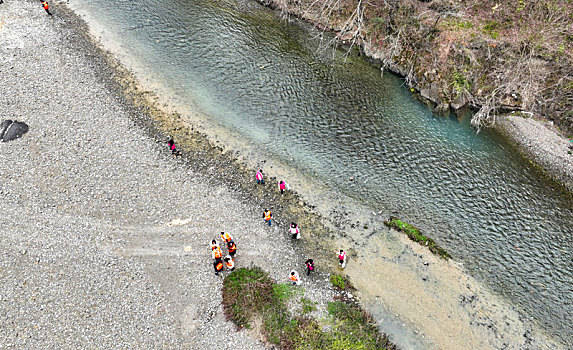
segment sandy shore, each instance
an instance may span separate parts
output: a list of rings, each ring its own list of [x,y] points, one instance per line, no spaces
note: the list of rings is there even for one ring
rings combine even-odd
[[[235,332],[232,325],[224,320],[221,305],[221,278],[213,275],[208,244],[222,229],[235,235],[239,249],[238,266],[259,265],[281,282],[292,268],[301,271],[307,250],[323,257],[331,253],[332,241],[304,247],[302,243],[289,241],[285,225],[295,218],[303,228],[303,242],[310,233],[328,232],[318,216],[292,196],[281,197],[270,188],[257,187],[252,181],[252,172],[210,144],[202,135],[181,128],[176,115],[167,117],[154,108],[112,58],[86,38],[87,26],[60,4],[54,4],[54,16],[49,18],[36,1],[11,1],[0,5],[0,117],[25,121],[31,129],[22,139],[0,145],[0,205],[3,233],[0,243],[0,301],[4,316],[0,320],[0,348],[165,348],[218,349],[226,346],[238,349],[264,348],[263,344],[247,332]],[[390,258],[374,277],[387,281],[378,298],[419,334],[425,347],[439,349],[558,349],[562,347],[538,331],[503,302],[492,296],[453,262],[445,263],[396,233],[382,229],[368,246]],[[318,259],[319,272],[305,286],[305,297],[319,303],[318,317],[334,294],[327,280],[333,263]],[[373,275],[363,273],[367,262],[356,255],[346,269],[357,287],[366,286]],[[183,143],[187,157],[175,159],[170,156],[165,143],[167,131]],[[262,224],[262,209],[272,204],[277,224],[270,228]],[[177,219],[189,220],[185,225],[167,225]]]

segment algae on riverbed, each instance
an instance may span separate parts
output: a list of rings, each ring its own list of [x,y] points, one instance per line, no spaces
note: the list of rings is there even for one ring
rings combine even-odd
[[[435,243],[435,241],[421,233],[419,229],[414,226],[403,221],[397,218],[392,216],[386,221],[384,221],[384,224],[389,227],[397,229],[399,231],[403,231],[412,240],[428,247],[432,253],[436,254],[442,258],[447,260],[451,258],[451,255],[446,251]]]

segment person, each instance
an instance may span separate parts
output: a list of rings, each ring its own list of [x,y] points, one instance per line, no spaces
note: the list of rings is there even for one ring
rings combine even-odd
[[[182,153],[178,150],[177,150],[173,139],[171,138],[168,142],[168,144],[173,156],[180,156],[181,154]]]
[[[260,169],[256,174],[256,178],[257,184],[264,184],[263,173],[262,174],[262,169]]]
[[[211,250],[212,250],[217,247],[219,247],[219,245],[215,239],[213,239],[211,243]]]
[[[300,239],[300,231],[297,224],[293,222],[290,225],[289,231],[291,235],[292,239]]]
[[[283,180],[281,180],[278,185],[281,195],[283,195],[287,185]]]
[[[264,212],[263,216],[265,221],[268,223],[268,226],[271,226],[272,213],[270,209],[266,209]]]
[[[222,252],[219,246],[217,246],[212,249],[212,258],[215,260],[219,259],[219,261],[222,257]]]
[[[41,0],[41,3],[44,9],[47,13],[47,14],[51,16],[52,15],[49,10],[49,6],[47,1],[43,0],[42,2]]]
[[[214,267],[216,276],[217,275],[222,271],[223,267],[223,263],[220,258],[214,261]]]
[[[234,257],[236,253],[236,245],[233,240],[232,240],[227,243],[228,252],[231,257]]]
[[[346,252],[345,252],[341,249],[338,254],[339,263],[341,268],[345,268],[346,262]]]
[[[307,274],[307,277],[310,273],[310,272],[314,270],[314,264],[313,259],[310,259],[310,258],[306,260],[305,263],[307,270],[306,276]]]
[[[293,285],[300,285],[302,282],[297,272],[293,270],[290,274],[290,279]]]
[[[232,239],[232,238],[229,233],[225,232],[221,232],[221,237],[222,241],[227,243],[233,240]]]
[[[226,266],[228,270],[233,271],[235,269],[234,264],[234,259],[229,255],[227,255],[224,259]]]

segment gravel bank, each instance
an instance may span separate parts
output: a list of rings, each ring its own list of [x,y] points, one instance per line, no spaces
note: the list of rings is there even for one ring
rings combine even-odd
[[[163,135],[153,133],[138,120],[145,118],[141,111],[125,103],[111,80],[116,73],[101,57],[101,53],[77,32],[85,24],[56,4],[52,6],[53,17],[48,16],[37,1],[8,1],[0,5],[0,118],[25,121],[31,130],[19,140],[0,144],[0,220],[3,232],[0,242],[0,348],[53,349],[175,348],[218,349],[231,346],[235,349],[263,349],[263,345],[245,332],[235,332],[233,325],[224,320],[221,305],[221,278],[213,274],[208,242],[223,230],[233,233],[238,245],[237,266],[255,264],[264,267],[277,280],[286,282],[288,273],[295,266],[301,273],[305,257],[294,249],[283,228],[265,226],[262,221],[262,207],[248,202],[242,193],[194,170],[184,159],[173,159],[167,149]],[[322,305],[334,294],[327,281],[328,273],[318,271],[311,290],[307,282],[306,297]],[[168,226],[175,218],[190,219],[188,225]]]
[[[543,168],[548,174],[566,187],[571,192],[573,192],[573,148],[573,144],[563,136],[551,122],[511,115],[497,117],[496,129],[500,131],[518,146],[520,151],[527,157]]]

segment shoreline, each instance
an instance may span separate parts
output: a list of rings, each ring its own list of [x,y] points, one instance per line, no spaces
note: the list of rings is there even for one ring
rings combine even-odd
[[[109,52],[104,59],[114,72],[114,77],[124,83],[122,88],[114,87],[114,92],[123,100],[126,95],[134,99],[126,103],[134,105],[131,116],[133,122],[139,127],[139,131],[144,130],[145,138],[160,144],[155,146],[153,152],[159,151],[163,154],[167,154],[167,147],[160,141],[166,134],[176,137],[186,154],[184,162],[177,161],[177,165],[189,168],[188,171],[217,188],[216,193],[230,189],[239,196],[241,205],[260,207],[275,205],[279,211],[295,210],[294,216],[306,216],[304,227],[314,231],[318,235],[331,235],[321,222],[323,219],[316,214],[311,207],[301,205],[301,200],[294,196],[286,200],[280,199],[279,206],[276,206],[277,195],[258,187],[253,192],[253,187],[251,169],[237,160],[232,153],[226,152],[220,147],[210,142],[205,135],[181,127],[183,122],[180,116],[173,115],[165,119],[160,118],[166,114],[153,103],[153,95],[138,87],[137,82],[133,76],[119,64],[113,64],[115,58]],[[152,242],[159,240],[148,233],[137,237],[131,244],[119,244],[120,255],[128,259],[141,259],[151,275],[156,275],[154,279],[163,280],[168,277],[160,276],[162,270],[151,268],[151,261],[146,261],[145,254],[153,252],[146,250],[147,238]],[[307,251],[331,251],[333,246],[319,240],[316,247],[306,247]],[[174,231],[180,243],[189,238],[183,227]],[[409,243],[404,243],[408,250],[412,250],[414,258],[421,254],[426,259],[425,252],[414,248]],[[191,316],[191,321],[186,323],[190,331],[200,329]],[[98,54],[106,54],[105,49],[91,38],[91,43],[97,47]],[[299,245],[292,248],[298,256],[304,255],[305,248]],[[267,239],[268,233],[263,228],[257,238]],[[176,295],[167,298],[177,305],[181,304]],[[180,250],[171,250],[172,254],[179,254],[183,257],[187,256]],[[85,26],[78,30],[85,31],[82,35],[89,35],[89,29]],[[289,222],[293,216],[286,215],[283,223]],[[257,223],[258,214],[254,214],[251,222]],[[200,239],[193,239],[198,244],[205,243]],[[288,240],[282,239],[278,242],[290,244]],[[210,233],[203,232],[203,238],[207,238]],[[229,177],[233,177],[233,184],[229,184]],[[254,248],[259,241],[251,241]],[[275,249],[269,248],[272,252],[281,254]],[[163,261],[164,265],[170,266],[169,261]],[[183,174],[186,172],[169,168]],[[209,312],[213,311],[213,303],[210,303],[211,308]],[[81,25],[83,19],[75,23]],[[162,233],[168,236],[168,230]],[[149,115],[155,120],[148,120]],[[234,166],[229,170],[228,165]],[[32,136],[26,134],[24,138]],[[198,159],[203,160],[197,164]],[[167,215],[162,217],[167,220]],[[233,218],[228,218],[231,223]],[[264,262],[265,258],[258,261]],[[168,280],[163,282],[169,284]],[[163,158],[170,158],[164,155]],[[248,212],[253,213],[249,208]]]

